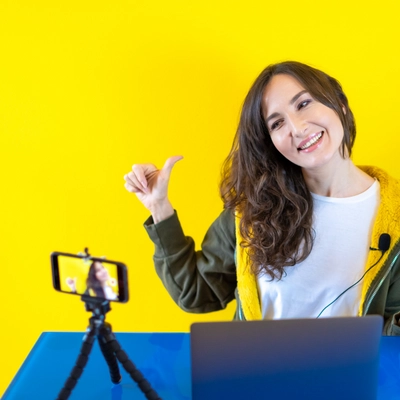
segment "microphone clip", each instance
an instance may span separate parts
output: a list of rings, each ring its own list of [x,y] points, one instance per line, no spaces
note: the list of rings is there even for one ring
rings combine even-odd
[[[383,251],[381,249],[377,248],[370,247],[369,249],[372,251]]]

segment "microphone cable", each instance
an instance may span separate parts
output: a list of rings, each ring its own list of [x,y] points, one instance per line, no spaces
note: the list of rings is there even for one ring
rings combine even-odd
[[[343,295],[349,290],[355,286],[360,282],[361,282],[367,273],[380,262],[382,258],[390,246],[390,242],[391,238],[389,234],[384,233],[380,235],[379,242],[379,247],[378,249],[370,247],[370,250],[375,251],[381,251],[381,255],[377,261],[377,262],[367,269],[361,277],[360,279],[346,289],[341,293],[331,302],[323,308],[316,318],[317,319],[321,316],[324,311],[333,304]]]

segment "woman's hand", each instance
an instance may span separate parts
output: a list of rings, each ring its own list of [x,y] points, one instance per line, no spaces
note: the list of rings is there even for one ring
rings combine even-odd
[[[152,164],[136,164],[132,166],[132,171],[124,176],[125,181],[125,188],[130,192],[136,194],[139,199],[152,214],[154,223],[157,223],[167,218],[173,214],[174,210],[168,198],[168,186],[172,169],[176,162],[182,159],[182,156],[174,156],[167,159],[162,169],[159,169]]]
[[[66,279],[66,283],[71,291],[71,292],[76,293],[76,282],[77,278],[76,277],[72,278],[68,277]]]

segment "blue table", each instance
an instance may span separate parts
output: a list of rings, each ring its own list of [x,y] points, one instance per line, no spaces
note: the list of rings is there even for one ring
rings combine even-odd
[[[122,348],[128,355],[130,359],[143,374],[163,400],[191,400],[191,379],[189,346],[189,334],[181,333],[115,333],[116,337]],[[73,367],[79,354],[84,333],[58,332],[47,332],[42,334],[1,400],[29,400],[33,399],[48,400],[54,400],[63,386]],[[127,372],[120,366],[122,385],[112,385],[107,365],[96,341],[91,352],[88,362],[80,378],[69,399],[74,400],[106,400],[145,399],[145,397]]]
[[[191,400],[190,337],[188,333],[116,333],[116,337],[124,351],[149,381],[163,400]],[[59,332],[47,332],[42,334],[1,400],[39,400],[55,399],[74,365],[82,343],[83,333]],[[107,366],[96,342],[91,353],[88,363],[77,385],[70,396],[72,400],[109,400],[146,399],[127,372],[121,368],[122,384],[114,386],[110,380]],[[378,400],[400,400],[400,337],[382,337],[379,376],[379,393]]]

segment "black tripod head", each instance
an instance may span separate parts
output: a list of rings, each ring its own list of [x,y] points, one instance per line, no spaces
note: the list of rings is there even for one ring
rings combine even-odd
[[[91,311],[93,314],[93,316],[97,316],[105,318],[105,314],[111,310],[110,302],[107,300],[102,298],[98,298],[87,295],[82,295],[81,300],[85,303],[85,307],[86,311]]]

